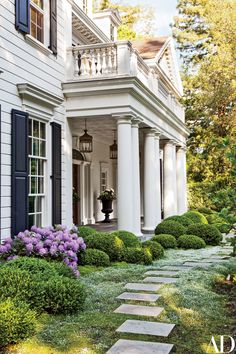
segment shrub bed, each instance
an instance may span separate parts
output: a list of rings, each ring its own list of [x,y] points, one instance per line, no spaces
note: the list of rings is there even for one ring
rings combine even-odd
[[[124,249],[124,244],[122,240],[117,236],[113,234],[103,233],[97,233],[95,238],[93,235],[87,237],[86,242],[86,244],[88,248],[97,249],[107,253],[111,261],[116,261],[120,260],[122,256],[122,252]]]
[[[126,248],[123,252],[123,260],[128,263],[144,264],[147,265],[152,264],[152,256],[151,252],[149,248]]]
[[[2,349],[6,346],[10,344],[14,344],[29,337],[33,335],[36,329],[36,313],[30,309],[24,302],[17,302],[17,305],[9,298],[4,301],[0,302],[0,349]]]
[[[84,251],[86,252],[81,253],[80,262],[80,264],[85,265],[90,265],[101,266],[105,266],[103,267],[109,266],[110,262],[109,256],[104,252],[100,250],[94,249],[88,249]]]
[[[87,226],[79,226],[78,228],[78,232],[79,236],[83,238],[85,241],[86,243],[86,237],[91,235],[95,235],[97,232],[96,230],[91,227]]]
[[[130,232],[122,230],[120,230],[112,233],[112,235],[118,236],[123,242],[126,248],[127,247],[136,247],[140,246],[140,242],[137,236],[134,234]]]
[[[193,235],[181,235],[178,239],[178,247],[185,249],[196,249],[205,248],[206,246],[206,245],[205,241],[201,238],[197,236]]]
[[[158,235],[153,237],[152,240],[154,242],[159,243],[162,247],[166,249],[171,248],[175,248],[177,247],[177,243],[176,239],[173,235],[165,234],[160,234]]]
[[[151,253],[153,261],[154,260],[159,259],[163,257],[164,255],[164,248],[159,243],[151,241],[146,241],[142,243],[142,247],[145,248],[149,249]]]
[[[198,224],[192,225],[187,229],[186,234],[191,235],[199,236],[200,237],[204,240],[207,245],[218,245],[222,239],[222,235],[220,231],[215,227],[211,225],[201,224],[200,223]]]
[[[162,222],[156,227],[155,232],[156,235],[161,234],[169,234],[175,236],[176,238],[185,233],[186,229],[185,227],[178,222],[170,220],[168,221],[163,220],[165,221]]]
[[[9,238],[5,240],[2,246],[0,246],[0,258],[9,260],[14,258],[17,255],[35,256],[48,259],[63,260],[67,266],[73,269],[75,275],[79,275],[77,268],[78,256],[77,256],[81,250],[85,250],[86,246],[82,237],[78,237],[77,233],[78,231],[76,227],[71,230],[69,230],[65,227],[58,225],[56,227],[40,228],[33,226],[30,231],[28,230],[21,232],[13,239]]]
[[[182,215],[190,219],[193,223],[197,223],[208,224],[207,218],[204,215],[197,211],[189,211],[185,213]]]

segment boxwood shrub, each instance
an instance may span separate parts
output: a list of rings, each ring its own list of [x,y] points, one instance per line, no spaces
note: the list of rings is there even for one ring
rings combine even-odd
[[[146,241],[142,243],[142,247],[150,249],[152,256],[153,260],[159,259],[163,257],[164,255],[164,248],[159,243],[151,241]]]
[[[179,223],[185,227],[187,227],[193,224],[194,222],[189,218],[183,215],[179,216],[181,215],[176,215],[169,217],[164,220],[165,221],[169,221],[169,220],[178,222]]]
[[[185,213],[184,212],[183,216],[187,217],[191,220],[193,221],[191,222],[197,223],[208,224],[207,218],[204,215],[197,211],[189,211]]]
[[[231,230],[232,226],[231,224],[223,223],[218,223],[216,224],[212,224],[212,226],[215,226],[221,233],[225,233],[228,234]]]
[[[206,245],[205,241],[201,238],[197,236],[193,235],[181,235],[178,239],[178,247],[186,249],[196,249],[205,248],[206,246]]]
[[[187,229],[186,234],[191,235],[199,236],[200,237],[204,240],[207,245],[218,245],[222,239],[222,235],[220,231],[215,227],[211,225],[208,225],[199,223],[189,226]]]
[[[111,261],[115,261],[120,260],[122,256],[122,252],[125,246],[124,245],[123,241],[117,236],[113,234],[105,233],[97,233],[95,237],[91,235],[86,238],[86,244],[87,248],[98,249],[106,253],[109,257]]]
[[[106,266],[104,267],[109,266],[110,262],[109,256],[104,252],[100,250],[94,249],[86,249],[80,256],[80,264],[85,265]]]
[[[200,213],[209,215],[214,213],[216,212],[212,210],[212,209],[204,207],[200,208],[198,208],[198,212],[200,212]]]
[[[123,252],[123,260],[128,263],[144,264],[147,265],[152,264],[152,256],[151,252],[149,248],[126,248]]]
[[[113,232],[112,235],[115,235],[119,237],[123,242],[126,248],[127,247],[136,247],[140,246],[140,242],[137,236],[134,234],[130,232],[122,230],[118,230],[118,231]]]
[[[4,349],[8,345],[17,343],[22,340],[26,339],[34,334],[37,325],[36,318],[36,313],[29,309],[28,305],[23,302],[18,301],[16,305],[10,298],[9,298],[4,301],[0,302],[0,349]]]
[[[176,238],[185,233],[186,229],[185,227],[178,222],[170,220],[168,221],[169,220],[165,221],[165,220],[162,222],[156,227],[155,232],[156,235],[161,234],[169,234],[175,236]]]
[[[171,248],[175,248],[177,247],[177,243],[176,239],[173,235],[165,234],[161,234],[154,236],[152,239],[153,242],[159,243],[162,247],[166,249]]]
[[[91,227],[87,226],[79,226],[78,228],[78,232],[79,236],[83,238],[86,242],[86,237],[91,235],[95,235],[97,232],[96,230]]]

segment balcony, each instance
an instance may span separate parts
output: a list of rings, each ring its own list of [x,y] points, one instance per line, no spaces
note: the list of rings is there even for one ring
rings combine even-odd
[[[184,107],[179,103],[178,99],[181,95],[168,77],[160,67],[158,64],[153,61],[146,62],[140,55],[137,50],[133,48],[131,43],[127,41],[118,41],[120,42],[103,43],[70,47],[67,51],[67,81],[79,81],[123,77],[137,77],[145,87],[149,89],[156,97],[165,106],[178,118],[183,122],[184,120]]]

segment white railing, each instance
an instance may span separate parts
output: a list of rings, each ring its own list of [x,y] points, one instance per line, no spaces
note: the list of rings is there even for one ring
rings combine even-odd
[[[141,82],[145,85],[167,106],[182,120],[184,120],[184,108],[176,99],[161,79],[157,67],[149,66],[132,46],[130,42],[124,41],[118,41],[120,42],[94,44],[79,46],[75,46],[68,49],[67,54],[67,80],[80,80],[100,78],[104,77],[131,76],[135,76],[139,78]]]

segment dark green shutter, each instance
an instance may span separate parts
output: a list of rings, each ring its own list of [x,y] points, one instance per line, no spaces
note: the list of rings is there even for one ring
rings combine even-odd
[[[11,192],[11,222],[12,236],[17,235],[20,231],[24,231],[28,226],[28,113],[16,110],[12,110],[12,136],[11,147],[12,169]]]
[[[61,125],[58,124],[53,122],[52,124],[51,122],[52,132],[52,223],[53,225],[57,224],[61,224],[61,201],[62,197],[61,188]]]
[[[57,52],[57,0],[51,0],[50,3],[50,45],[49,47],[56,56]]]
[[[15,0],[15,25],[17,29],[18,30],[26,34],[30,33],[30,0]]]

